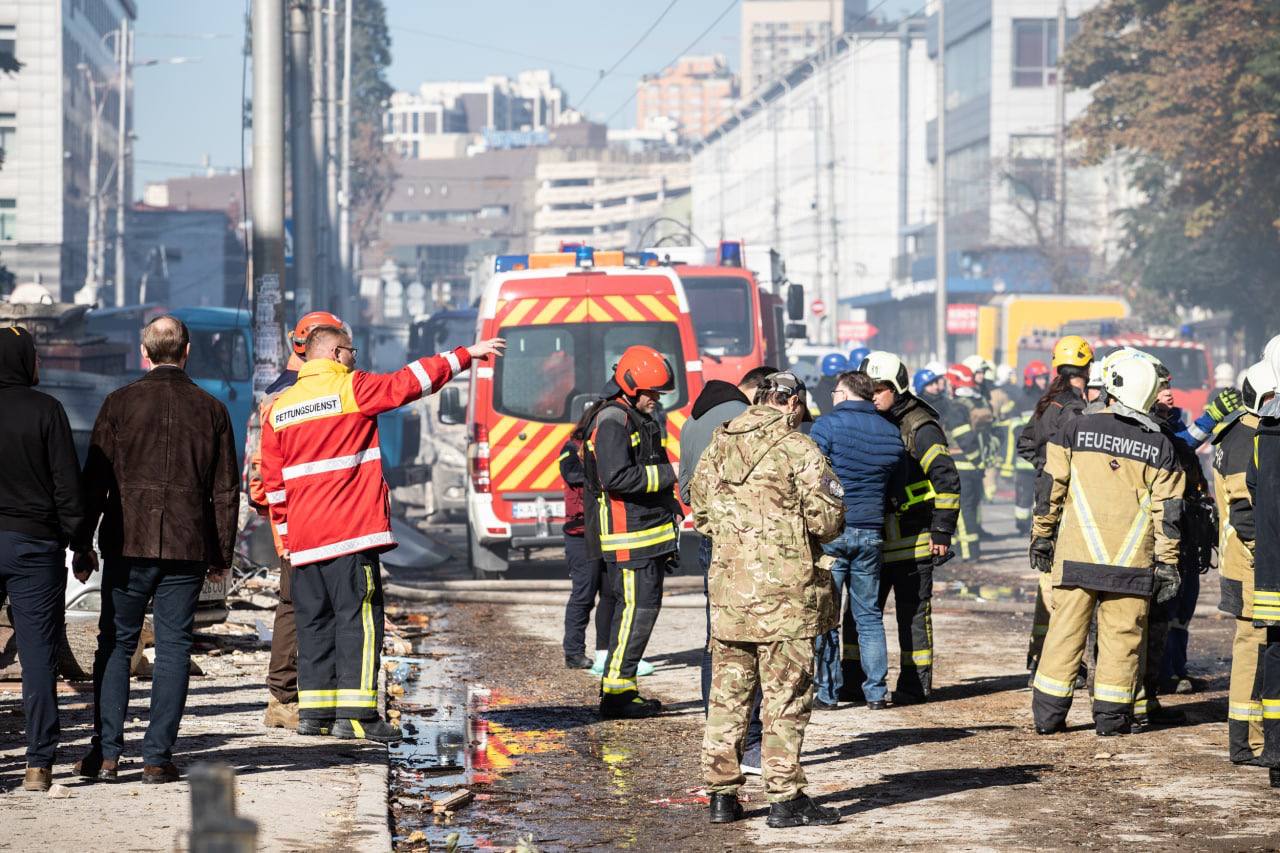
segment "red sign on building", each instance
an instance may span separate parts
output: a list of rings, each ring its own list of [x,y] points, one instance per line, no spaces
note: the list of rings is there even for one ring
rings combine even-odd
[[[946,320],[946,330],[948,334],[965,335],[976,334],[978,330],[979,316],[979,306],[975,304],[950,304],[947,309]]]

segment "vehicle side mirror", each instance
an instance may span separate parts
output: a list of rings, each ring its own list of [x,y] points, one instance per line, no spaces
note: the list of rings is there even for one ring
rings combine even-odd
[[[805,339],[807,336],[807,326],[803,323],[790,323],[786,325],[785,334],[788,339]]]
[[[445,387],[440,392],[440,398],[438,410],[438,418],[441,423],[449,425],[463,424],[466,417],[466,408],[462,401],[460,388],[454,387]]]
[[[792,284],[788,287],[787,298],[787,306],[788,318],[793,321],[804,321],[805,306],[804,287],[798,284]]]

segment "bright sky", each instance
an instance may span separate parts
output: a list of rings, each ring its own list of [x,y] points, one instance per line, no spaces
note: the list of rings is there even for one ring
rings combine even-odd
[[[425,80],[469,80],[534,68],[550,68],[573,106],[602,121],[621,108],[610,124],[629,127],[635,119],[635,103],[624,105],[641,74],[657,72],[683,53],[721,53],[737,69],[739,15],[736,6],[697,43],[693,43],[729,5],[729,0],[677,0],[648,37],[582,102],[582,98],[603,70],[613,67],[671,4],[670,0],[613,0],[609,4],[586,0],[386,0],[394,54],[388,79],[396,89],[414,89]],[[206,161],[217,169],[240,166],[240,107],[244,6],[241,0],[206,0],[202,2],[139,0],[135,57],[138,61],[182,57],[199,61],[135,69],[136,193],[139,197],[146,182],[199,172]],[[893,14],[920,3],[913,0],[883,0],[882,13]]]

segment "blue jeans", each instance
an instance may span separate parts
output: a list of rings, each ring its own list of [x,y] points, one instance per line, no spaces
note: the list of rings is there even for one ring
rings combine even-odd
[[[840,610],[845,642],[844,655],[841,654],[840,628],[836,628],[816,638],[815,682],[818,700],[833,704],[840,698],[846,681],[852,682],[861,677],[863,698],[867,701],[883,701],[887,696],[887,648],[883,623],[883,607],[879,602],[883,536],[880,531],[848,527],[839,537],[823,546],[825,553],[835,558],[832,574],[837,605],[840,606],[843,591],[848,588],[848,607]]]
[[[148,603],[152,603],[156,650],[150,697],[150,719],[143,742],[143,758],[145,766],[159,766],[170,762],[188,694],[190,655],[194,639],[194,615],[207,570],[204,563],[130,558],[107,558],[103,571],[99,634],[94,673],[95,711],[93,743],[107,759],[119,759],[124,747],[124,731],[129,694],[130,662],[138,643]]]

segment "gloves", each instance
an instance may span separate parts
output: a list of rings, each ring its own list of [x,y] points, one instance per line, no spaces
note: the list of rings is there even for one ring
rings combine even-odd
[[[1242,406],[1242,398],[1240,392],[1234,388],[1226,388],[1213,398],[1206,407],[1205,411],[1212,418],[1215,423],[1220,423],[1224,420],[1233,412]]]
[[[1155,580],[1153,591],[1153,597],[1156,604],[1163,604],[1173,599],[1178,593],[1181,583],[1180,573],[1175,565],[1157,563],[1154,570]]]
[[[1031,564],[1033,568],[1042,573],[1049,573],[1052,569],[1054,546],[1054,541],[1041,537],[1036,537],[1031,542],[1029,554]]]

